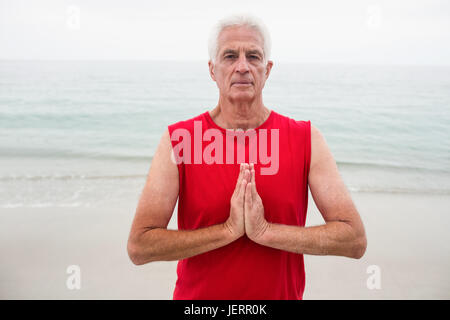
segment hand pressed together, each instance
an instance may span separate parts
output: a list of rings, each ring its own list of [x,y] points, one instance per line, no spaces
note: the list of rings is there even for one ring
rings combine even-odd
[[[255,170],[253,164],[241,164],[240,171],[234,192],[231,198],[230,205],[230,215],[225,224],[236,239],[245,234],[252,240],[256,242],[265,232],[269,225],[264,216],[264,206],[256,188],[255,177]]]

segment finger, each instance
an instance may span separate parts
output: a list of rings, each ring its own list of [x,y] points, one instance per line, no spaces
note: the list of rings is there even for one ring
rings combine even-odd
[[[234,192],[234,194],[239,194],[239,193],[241,186],[241,182],[243,178],[244,173],[243,175],[244,170],[243,169],[244,167],[242,163],[241,162],[239,175],[238,177]]]
[[[244,213],[245,215],[250,214],[253,206],[252,197],[251,186],[249,182],[245,188],[244,208]]]
[[[251,175],[252,170],[256,169],[255,168],[255,166],[252,162],[251,164],[250,162],[248,170],[250,171],[250,175]],[[254,179],[252,178],[254,177],[250,176],[250,179]],[[254,180],[251,180],[251,182],[254,182]]]
[[[244,169],[244,165],[242,163],[240,166],[240,170],[238,178],[238,182],[237,184],[241,182],[243,178]]]
[[[238,195],[238,198],[244,200],[245,196],[246,188],[247,184],[247,180],[245,179],[244,178],[240,184],[240,187]]]
[[[252,208],[252,203],[253,201],[251,191],[251,183],[248,183],[245,189],[245,209],[248,210]]]
[[[239,182],[243,181],[241,180],[243,179],[247,179],[247,183],[249,181],[249,177],[247,177],[245,176],[247,168],[248,165],[246,163],[242,163],[240,168],[241,170],[241,172],[239,172],[243,175],[240,175],[240,180]]]
[[[252,183],[251,186],[252,198],[255,199],[256,199],[258,195],[257,193],[256,186],[255,175],[255,171],[253,168],[251,171],[251,179]]]
[[[247,169],[245,169],[245,171],[244,178],[248,181],[246,182],[251,182],[251,174],[249,170]]]

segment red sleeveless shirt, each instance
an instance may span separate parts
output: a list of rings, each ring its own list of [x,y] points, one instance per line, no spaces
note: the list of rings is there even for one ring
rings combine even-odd
[[[238,139],[228,140],[225,135],[235,130],[227,130],[216,125],[208,111],[189,120],[178,122],[168,126],[174,153],[184,157],[178,165],[179,174],[178,226],[179,230],[191,230],[223,223],[228,219],[230,211],[230,200],[236,184],[241,162],[254,162],[256,187],[264,206],[265,219],[271,223],[301,226],[305,225],[308,201],[308,175],[310,166],[311,148],[310,121],[297,121],[272,111],[265,122],[254,130],[257,142],[252,144],[249,138],[239,145]],[[256,244],[245,235],[237,240],[223,247],[179,261],[177,267],[177,279],[172,299],[237,300],[275,300],[282,299],[297,300],[302,299],[305,285],[305,276],[303,255]],[[184,149],[179,149],[183,140],[190,138],[190,143],[184,144]],[[267,141],[266,151],[262,150],[261,141]],[[239,154],[238,147],[245,150],[245,159],[242,158],[244,153]],[[217,142],[215,151],[211,151],[213,142]]]

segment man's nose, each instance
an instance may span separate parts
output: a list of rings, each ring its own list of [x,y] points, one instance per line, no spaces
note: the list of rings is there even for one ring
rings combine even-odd
[[[238,62],[236,70],[241,73],[244,73],[249,71],[249,67],[248,62],[245,56],[240,56]]]

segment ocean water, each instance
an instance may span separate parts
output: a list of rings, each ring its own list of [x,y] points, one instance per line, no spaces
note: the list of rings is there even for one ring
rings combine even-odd
[[[130,61],[0,61],[0,208],[101,206],[137,202],[160,137],[169,124],[192,117],[215,107],[218,99],[218,90],[208,73],[207,62]],[[309,120],[323,133],[334,156],[347,187],[353,192],[421,193],[450,195],[450,67],[426,66],[370,66],[279,64],[275,63],[263,93],[265,106],[297,120]]]

